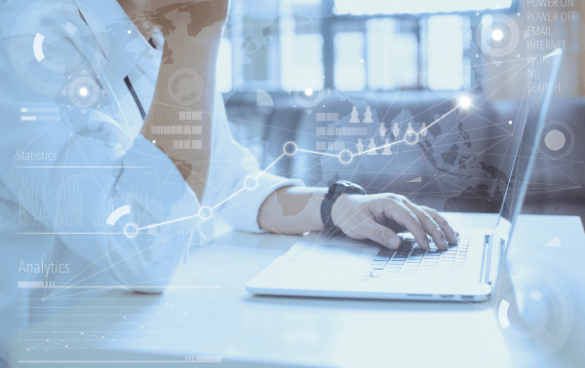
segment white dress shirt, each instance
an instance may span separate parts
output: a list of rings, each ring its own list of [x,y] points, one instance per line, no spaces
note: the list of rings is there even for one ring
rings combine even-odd
[[[257,217],[260,206],[269,194],[279,187],[303,183],[262,172],[252,154],[232,139],[221,97],[218,92],[212,114],[212,150],[206,190],[202,205],[213,208],[213,217],[205,222],[199,215],[200,203],[171,160],[140,133],[143,121],[139,106],[148,114],[161,61],[163,38],[154,36],[156,49],[147,43],[115,0],[0,0],[0,120],[2,135],[0,170],[0,261],[0,358],[7,360],[9,337],[75,305],[80,300],[70,295],[93,296],[102,289],[92,287],[123,285],[142,291],[158,291],[168,285],[179,260],[189,246],[198,242],[202,227],[212,236],[214,223],[227,223],[236,229],[259,232]],[[241,191],[248,176],[258,177],[257,189]],[[130,222],[141,229],[136,236],[125,228]],[[138,105],[124,80],[127,76],[139,100]],[[116,208],[123,208],[118,219],[109,217]],[[83,85],[85,96],[74,95]],[[180,121],[177,107],[177,125],[192,123]]]

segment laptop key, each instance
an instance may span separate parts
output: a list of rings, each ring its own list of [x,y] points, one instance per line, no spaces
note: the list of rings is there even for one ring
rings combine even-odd
[[[395,251],[391,249],[387,248],[381,248],[377,255],[378,256],[382,257],[386,257],[390,258],[393,254]]]
[[[371,277],[372,277],[376,278],[380,276],[382,271],[380,270],[376,270],[371,273]]]
[[[411,256],[417,256],[422,255],[426,253],[426,251],[420,248],[415,248],[412,252]]]

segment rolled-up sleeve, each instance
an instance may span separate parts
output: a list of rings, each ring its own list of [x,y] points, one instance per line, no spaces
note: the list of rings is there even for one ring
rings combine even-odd
[[[257,188],[250,190],[246,189],[242,190],[242,195],[240,199],[236,199],[230,204],[226,204],[225,217],[232,226],[236,229],[249,232],[264,232],[259,226],[257,218],[261,207],[268,196],[275,191],[280,188],[288,186],[300,186],[304,185],[303,181],[299,179],[288,179],[271,174],[259,172],[255,172],[238,181],[234,188],[245,188],[245,182],[246,178],[251,177],[257,178]],[[254,184],[253,179],[250,183]]]
[[[211,207],[219,205],[218,211],[234,229],[250,232],[262,232],[257,221],[260,209],[267,197],[277,189],[287,186],[304,186],[303,180],[297,179],[290,179],[275,175],[261,170],[255,157],[247,148],[243,147],[232,138],[226,116],[226,112],[221,95],[217,93],[215,100],[214,115],[213,146],[210,169],[203,204]]]

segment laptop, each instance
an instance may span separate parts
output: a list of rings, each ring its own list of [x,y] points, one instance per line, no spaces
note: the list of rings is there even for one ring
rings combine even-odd
[[[563,53],[560,48],[543,58],[540,63],[528,64],[528,83],[522,100],[513,134],[507,145],[504,157],[515,158],[503,163],[501,170],[510,173],[496,226],[484,228],[460,229],[459,244],[450,246],[446,251],[439,251],[431,242],[431,249],[426,251],[419,247],[410,234],[402,234],[402,244],[396,251],[369,243],[344,237],[326,240],[321,243],[302,241],[295,243],[289,251],[274,261],[246,284],[248,292],[261,295],[418,300],[475,302],[488,300],[495,290],[515,223],[519,215],[527,188],[539,141],[541,128],[545,123]],[[541,106],[536,129],[524,130],[531,105]]]

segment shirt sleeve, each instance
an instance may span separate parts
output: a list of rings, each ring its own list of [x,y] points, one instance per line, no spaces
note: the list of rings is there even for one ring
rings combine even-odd
[[[224,211],[224,216],[234,228],[242,231],[253,232],[265,232],[259,227],[258,216],[261,207],[267,197],[277,189],[288,186],[304,186],[303,180],[297,179],[288,179],[271,174],[256,171],[236,182],[234,188],[245,188],[247,177],[257,177],[257,181],[256,188],[250,190],[246,189],[242,190],[243,194],[241,199],[237,199],[230,203],[226,203]],[[255,182],[252,180],[248,182],[254,185]]]
[[[103,58],[91,63],[81,51],[88,46],[82,42],[92,35],[79,28],[74,39],[62,33],[46,33],[42,51],[47,55],[60,55],[62,59],[72,63],[71,68],[58,68],[52,64],[39,65],[31,47],[21,47],[35,43],[35,34],[11,34],[15,23],[8,17],[0,19],[0,81],[0,122],[5,139],[0,147],[0,185],[3,202],[18,204],[21,217],[11,221],[19,221],[21,230],[57,237],[69,250],[98,268],[96,276],[105,271],[123,284],[137,290],[158,291],[168,285],[178,262],[198,225],[199,202],[169,157],[138,133],[142,122],[125,115],[122,107],[130,97],[123,85],[123,80]],[[90,104],[71,95],[70,91],[81,86],[96,99]],[[55,8],[55,14],[42,14],[48,24],[60,11]]]
[[[225,107],[220,93],[218,92],[215,99],[214,116],[213,146],[210,169],[203,204],[211,207],[218,206],[218,211],[234,229],[250,232],[263,232],[258,223],[258,215],[260,208],[268,196],[277,189],[287,186],[304,186],[303,180],[297,179],[289,179],[271,174],[260,169],[256,158],[247,148],[243,147],[234,140],[229,129]]]

